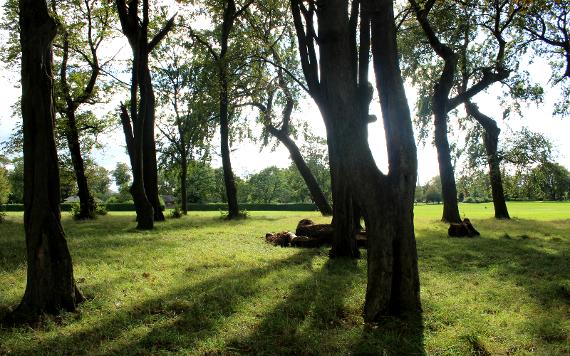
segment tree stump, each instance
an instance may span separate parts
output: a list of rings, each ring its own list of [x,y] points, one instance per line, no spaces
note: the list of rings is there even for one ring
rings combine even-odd
[[[447,233],[451,237],[471,237],[480,236],[480,234],[473,226],[468,218],[465,218],[462,223],[451,223]]]

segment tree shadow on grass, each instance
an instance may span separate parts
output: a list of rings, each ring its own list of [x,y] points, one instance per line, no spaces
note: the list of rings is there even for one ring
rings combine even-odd
[[[366,277],[364,268],[358,268],[356,262],[351,260],[336,259],[327,261],[323,267],[295,285],[285,298],[275,305],[270,313],[266,314],[261,322],[245,338],[229,340],[227,344],[227,350],[260,354],[344,354],[348,351],[357,354],[381,354],[386,351],[396,354],[423,354],[423,329],[421,323],[392,320],[391,325],[398,325],[398,329],[364,325],[362,321],[362,304],[355,305],[352,297],[355,293],[354,286],[361,284]]]
[[[220,332],[226,319],[239,311],[241,305],[257,295],[259,281],[270,273],[284,269],[296,264],[309,264],[316,252],[303,250],[285,259],[255,268],[234,271],[221,267],[214,277],[170,291],[136,305],[103,311],[108,315],[97,318],[92,324],[63,330],[52,337],[45,337],[39,346],[25,345],[20,349],[10,351],[23,354],[36,353],[40,354],[51,353],[137,353],[159,351],[176,351],[182,346],[189,349],[197,348],[200,342]],[[0,347],[0,353],[7,352]],[[180,277],[188,276],[190,271]]]
[[[483,225],[498,226],[497,230],[487,235],[482,231],[483,237],[471,239],[458,239],[427,236],[422,242],[420,253],[420,265],[426,270],[443,276],[455,276],[452,280],[470,280],[469,288],[481,288],[481,298],[490,298],[481,304],[481,308],[494,308],[492,303],[508,303],[508,292],[501,291],[500,286],[504,285],[514,291],[523,290],[525,295],[535,300],[530,303],[534,311],[525,331],[553,347],[567,341],[568,331],[563,328],[569,316],[570,295],[570,241],[563,233],[568,230],[567,223],[561,222],[515,221],[499,223],[492,221],[484,221]],[[498,286],[492,287],[483,285],[474,287],[478,275],[496,282]],[[478,318],[487,311],[482,310],[473,315]],[[507,300],[496,300],[504,295]],[[464,288],[456,285],[451,288]],[[510,232],[502,233],[503,229]]]

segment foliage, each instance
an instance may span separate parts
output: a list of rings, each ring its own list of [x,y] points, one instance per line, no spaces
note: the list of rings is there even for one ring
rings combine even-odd
[[[11,190],[12,191],[9,178],[9,170],[3,165],[8,161],[0,155],[0,205],[7,203],[9,198]]]
[[[169,217],[175,219],[181,218],[183,216],[182,212],[179,207],[178,205],[175,205],[174,209],[171,210],[169,214]]]

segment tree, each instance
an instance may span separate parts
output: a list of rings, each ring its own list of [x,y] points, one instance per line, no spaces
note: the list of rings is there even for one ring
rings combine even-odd
[[[80,210],[77,219],[91,219],[95,217],[95,203],[89,188],[85,167],[85,163],[80,144],[81,120],[89,115],[78,115],[78,109],[85,104],[101,101],[98,95],[101,68],[99,58],[100,45],[110,36],[112,23],[112,10],[110,6],[104,3],[99,4],[94,0],[77,1],[61,2],[53,8],[60,25],[60,35],[57,40],[57,54],[60,58],[59,67],[59,76],[56,83],[58,97],[56,101],[56,109],[66,120],[63,130],[69,150],[78,189],[78,194],[80,201]],[[96,120],[90,120],[95,123],[89,126],[100,133],[102,129]],[[88,70],[83,69],[81,64],[87,64]]]
[[[129,191],[129,187],[132,183],[130,171],[131,171],[130,167],[126,163],[118,162],[115,168],[111,173],[111,174],[114,179],[119,192],[119,201],[122,202],[128,200]]]
[[[188,196],[187,192],[188,162],[206,153],[209,139],[213,136],[213,128],[211,124],[214,118],[213,101],[208,92],[207,77],[208,73],[199,59],[191,55],[184,56],[184,48],[180,37],[167,37],[154,53],[155,60],[159,63],[155,67],[155,80],[157,84],[159,100],[165,110],[168,119],[165,125],[158,127],[166,142],[161,147],[163,166],[174,164],[178,166],[177,172],[179,176],[181,211],[186,215],[188,210]]]
[[[0,155],[0,205],[4,204],[7,202],[11,192],[11,188],[10,183],[8,176],[8,169],[4,166],[8,161],[4,156]]]
[[[57,155],[54,134],[54,125],[55,115],[53,99],[52,53],[51,46],[56,34],[56,21],[49,15],[46,2],[42,1],[20,0],[19,5],[19,17],[22,70],[22,109],[24,140],[24,220],[27,256],[27,279],[26,290],[20,305],[7,317],[13,322],[34,320],[44,313],[56,314],[61,310],[74,311],[83,298],[74,281],[72,262],[60,221],[59,198],[59,179]]]
[[[123,104],[120,116],[131,162],[133,177],[131,191],[137,212],[137,229],[152,229],[155,221],[163,221],[164,217],[160,205],[158,193],[158,179],[156,155],[155,132],[155,101],[149,64],[149,55],[174,26],[174,17],[168,20],[154,36],[149,37],[149,0],[130,0],[115,0],[123,34],[127,37],[133,53],[132,76],[130,102],[130,113]],[[138,10],[141,3],[142,10]]]
[[[570,115],[570,3],[567,1],[554,1],[538,0],[536,1],[524,1],[525,7],[523,15],[520,19],[519,24],[520,28],[525,32],[529,39],[534,45],[535,50],[539,56],[548,58],[553,70],[551,81],[553,85],[559,85],[561,88],[562,96],[556,105],[554,113],[562,116],[566,116]]]
[[[235,179],[232,169],[230,153],[230,124],[238,90],[248,86],[242,77],[238,81],[239,76],[244,74],[243,67],[249,64],[247,59],[248,43],[245,38],[237,35],[240,19],[253,2],[253,0],[247,0],[239,4],[234,0],[225,0],[221,1],[210,1],[204,2],[205,7],[203,11],[211,14],[215,26],[213,30],[198,32],[190,28],[190,34],[198,44],[205,48],[215,68],[217,84],[215,83],[219,100],[218,118],[220,125],[220,142],[223,172],[228,206],[228,214],[227,218],[231,220],[240,216]],[[236,42],[236,38],[242,39],[240,48],[230,45]]]
[[[350,16],[348,12],[348,0],[334,0],[319,4],[317,14],[320,71],[317,71],[313,18],[317,5],[312,1],[308,1],[308,8],[298,0],[291,0],[304,74],[312,95],[320,106],[327,129],[328,142],[335,156],[331,163],[346,182],[346,187],[355,198],[364,215],[368,234],[368,281],[364,311],[365,321],[378,321],[382,316],[414,313],[420,310],[418,269],[413,224],[414,195],[417,172],[416,151],[411,120],[399,67],[396,40],[396,30],[392,0],[352,2]],[[379,92],[386,135],[389,164],[389,174],[384,174],[379,171],[370,151],[367,140],[368,110],[368,80],[369,43],[372,47],[377,88]],[[355,46],[359,9],[360,13],[360,47]],[[335,187],[337,175],[332,175],[334,191]],[[344,230],[345,235],[351,235],[354,231]]]
[[[423,94],[420,100],[420,115],[425,117],[434,114],[434,141],[437,149],[440,175],[442,180],[442,191],[444,206],[442,220],[456,223],[461,221],[457,200],[457,192],[449,142],[447,137],[449,112],[461,104],[466,104],[476,95],[494,83],[507,79],[511,72],[505,57],[506,43],[504,36],[513,23],[513,19],[520,12],[521,7],[508,1],[476,2],[458,2],[442,3],[430,0],[422,1],[410,0],[411,8],[431,49],[439,60],[434,68],[432,54],[416,56],[416,52],[425,53],[423,48],[409,54],[406,62],[413,63],[408,70],[408,76],[413,75],[417,81],[426,81],[421,90]],[[497,212],[500,217],[507,217],[506,206],[497,189]],[[424,70],[423,75],[412,74],[421,62],[418,58],[427,61],[428,70]],[[492,40],[481,44],[475,42],[479,33]],[[495,130],[489,137],[489,149],[493,148],[492,141],[493,135],[499,135]],[[477,118],[481,118],[475,111],[471,110],[472,115]],[[486,58],[478,54],[473,57],[473,52],[486,54]],[[417,36],[408,36],[412,40],[418,40]],[[485,127],[492,131],[491,125]],[[463,70],[458,74],[459,66]],[[494,184],[499,183],[495,177]],[[497,168],[494,164],[489,167]]]

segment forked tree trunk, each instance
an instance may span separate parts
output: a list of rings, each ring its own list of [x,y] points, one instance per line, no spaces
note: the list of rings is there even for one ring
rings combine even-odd
[[[498,155],[498,139],[500,134],[500,130],[494,120],[479,111],[478,107],[474,104],[469,102],[465,105],[467,113],[471,116],[483,127],[485,132],[484,137],[484,144],[487,156],[487,161],[489,168],[489,172],[494,208],[495,214],[495,218],[500,219],[510,219],[504,193],[500,168],[500,161]]]
[[[229,141],[229,120],[228,107],[229,103],[228,98],[228,83],[224,68],[220,68],[220,94],[220,127],[221,149],[224,181],[228,205],[228,214],[227,218],[231,220],[239,216],[239,208],[237,198],[237,190],[231,164]],[[226,65],[222,63],[221,65]]]
[[[85,167],[83,157],[82,157],[75,114],[73,111],[69,110],[66,113],[67,122],[66,137],[77,183],[78,189],[78,196],[80,200],[80,210],[78,219],[91,219],[95,218],[95,202],[93,197],[90,193],[87,178],[85,172]]]
[[[51,45],[56,33],[56,23],[49,15],[45,1],[20,0],[19,5],[20,40],[22,55],[21,79],[22,91],[21,105],[22,109],[24,141],[24,200],[25,208],[24,217],[27,258],[27,282],[24,297],[15,311],[7,317],[11,322],[30,321],[36,320],[42,313],[56,314],[61,310],[74,311],[83,298],[74,281],[72,262],[60,220],[60,201],[58,161],[54,135],[54,126],[55,114],[53,98],[52,54]]]
[[[313,201],[323,216],[328,216],[332,214],[332,209],[327,200],[315,177],[306,163],[296,143],[288,136],[277,129],[270,127],[269,132],[281,142],[288,150],[291,158],[297,168],[309,190]]]
[[[411,119],[398,60],[393,4],[392,0],[378,0],[372,8],[372,49],[377,87],[379,94],[385,128],[389,161],[389,175],[382,180],[384,185],[379,190],[384,193],[376,194],[375,202],[358,183],[359,202],[364,212],[369,241],[368,272],[368,281],[365,310],[365,319],[370,321],[375,320],[384,315],[398,315],[417,312],[421,310],[417,251],[416,247],[413,216],[415,185],[417,178],[417,158]],[[371,172],[376,169],[372,158],[366,150]]]

